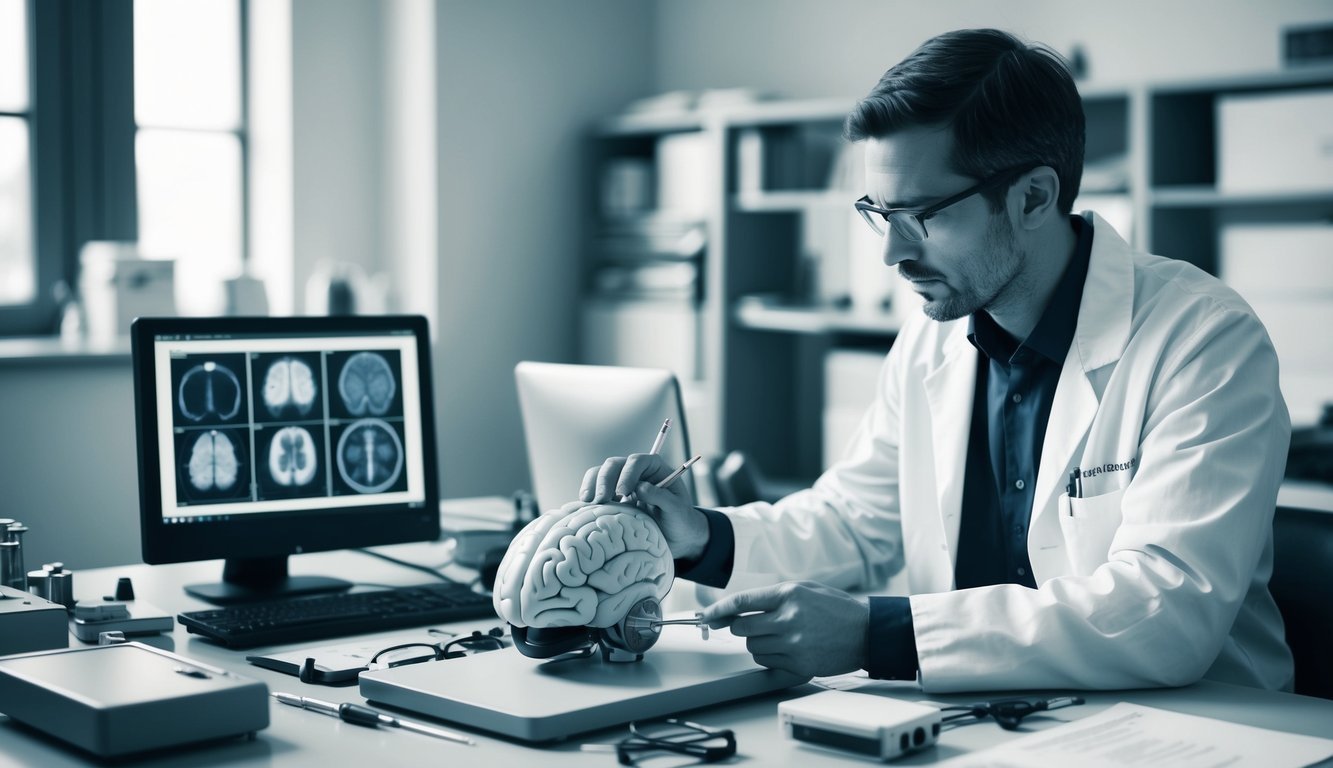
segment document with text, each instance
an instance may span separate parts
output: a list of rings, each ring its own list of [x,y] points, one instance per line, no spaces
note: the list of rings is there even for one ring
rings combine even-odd
[[[1239,768],[1250,765],[1265,768],[1302,768],[1333,757],[1333,740],[1286,733],[1121,702],[1100,713],[938,764],[952,768],[1066,768],[1072,764],[1088,768],[1137,768],[1149,766],[1173,766],[1177,768]]]

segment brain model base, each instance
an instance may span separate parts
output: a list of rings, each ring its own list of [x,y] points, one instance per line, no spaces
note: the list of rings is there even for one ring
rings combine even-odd
[[[494,606],[498,615],[514,627],[517,647],[526,655],[551,655],[532,651],[525,638],[540,635],[587,640],[583,645],[601,644],[604,652],[618,650],[638,657],[656,641],[659,630],[652,622],[661,617],[660,602],[670,590],[674,577],[674,564],[667,544],[655,520],[637,507],[625,504],[590,505],[574,502],[535,518],[515,537],[498,569],[494,592]]]

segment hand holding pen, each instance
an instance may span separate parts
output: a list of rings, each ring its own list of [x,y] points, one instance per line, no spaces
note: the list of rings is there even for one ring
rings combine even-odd
[[[671,424],[670,418],[665,418],[655,438],[649,451],[649,455],[658,455],[665,441],[666,435],[670,428]],[[623,494],[619,496],[619,501],[624,502],[632,501],[632,493],[628,494]]]
[[[673,554],[679,558],[699,556],[708,537],[707,518],[696,507],[688,484],[678,480],[700,457],[696,455],[679,468],[667,463],[651,448],[649,452],[608,458],[600,465],[589,469],[585,474],[578,497],[581,502],[603,504],[617,501],[632,494],[635,501],[656,519]],[[652,446],[659,450],[668,425],[663,426]]]

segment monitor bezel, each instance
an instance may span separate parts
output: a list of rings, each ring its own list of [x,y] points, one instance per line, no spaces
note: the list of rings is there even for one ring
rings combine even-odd
[[[230,560],[281,557],[295,554],[439,539],[439,489],[429,331],[426,317],[416,315],[306,317],[138,318],[131,325],[131,348],[133,364],[140,493],[141,552],[145,563],[160,564],[219,559]],[[213,335],[276,334],[367,334],[410,331],[415,339],[420,384],[421,440],[425,497],[420,507],[398,504],[317,510],[279,517],[256,515],[252,520],[236,516],[219,523],[167,524],[163,513],[153,345],[155,337],[165,334]],[[319,525],[334,516],[338,525]]]

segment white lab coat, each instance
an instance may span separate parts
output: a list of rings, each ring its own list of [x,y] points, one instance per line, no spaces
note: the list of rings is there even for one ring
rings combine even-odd
[[[728,591],[808,577],[841,588],[874,589],[905,565],[923,688],[929,691],[1036,688],[1108,689],[1189,684],[1201,677],[1273,689],[1290,687],[1293,666],[1278,611],[1266,587],[1272,564],[1271,522],[1289,440],[1289,418],[1278,387],[1277,359],[1267,333],[1247,304],[1219,281],[1187,263],[1133,251],[1101,217],[1084,213],[1095,223],[1092,252],[1073,341],[1060,375],[1042,448],[1027,547],[1037,589],[1008,584],[954,591],[954,577],[977,354],[966,338],[967,318],[940,324],[918,315],[904,326],[882,368],[876,396],[845,455],[809,489],[779,501],[725,509],[735,531],[735,561]],[[1069,499],[1064,487],[1075,466],[1094,473],[1083,479],[1083,498]]]

